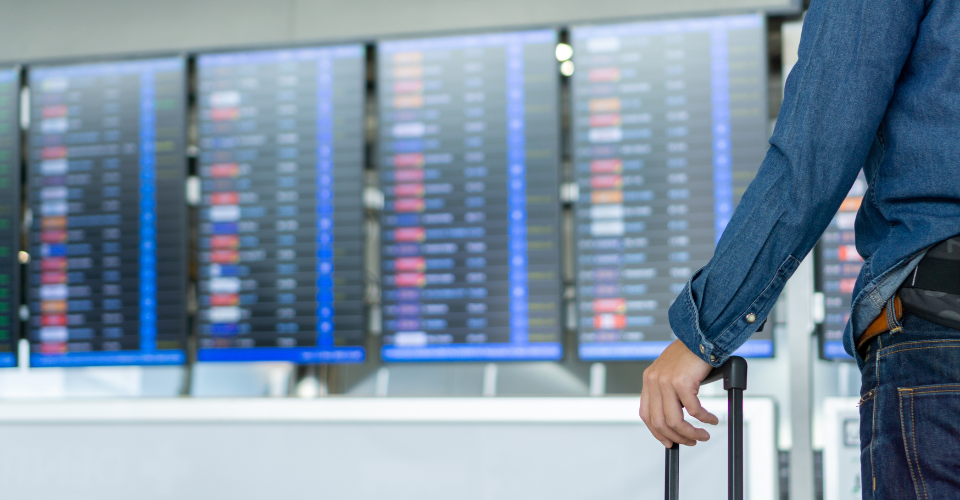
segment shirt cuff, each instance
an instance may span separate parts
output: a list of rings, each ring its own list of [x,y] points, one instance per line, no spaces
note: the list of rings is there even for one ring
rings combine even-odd
[[[693,353],[712,366],[719,367],[731,355],[717,348],[714,344],[707,340],[700,329],[699,312],[692,293],[692,282],[701,272],[697,271],[686,284],[676,300],[670,308],[668,313],[670,326],[677,338],[687,346]]]

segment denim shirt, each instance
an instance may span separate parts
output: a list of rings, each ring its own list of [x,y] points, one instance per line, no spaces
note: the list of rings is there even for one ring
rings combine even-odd
[[[694,274],[669,310],[670,325],[679,340],[712,366],[718,366],[754,333],[770,312],[786,282],[831,221],[862,168],[869,186],[855,220],[856,246],[865,261],[853,292],[852,313],[843,338],[846,351],[859,360],[853,345],[930,246],[960,232],[960,3],[948,0],[813,0],[804,22],[798,60],[786,83],[784,98],[767,155],[727,226],[709,263]]]

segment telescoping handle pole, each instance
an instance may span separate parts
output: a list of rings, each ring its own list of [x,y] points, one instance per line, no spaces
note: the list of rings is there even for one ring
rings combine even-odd
[[[666,500],[679,500],[679,450],[679,443],[674,443],[671,448],[666,448]]]
[[[747,376],[747,364],[744,358],[737,356],[732,356],[723,365],[711,371],[701,384],[705,385],[721,379],[724,381],[724,388],[728,393],[728,500],[743,500],[743,392],[746,388]],[[679,444],[675,444],[666,450],[665,500],[679,500]]]

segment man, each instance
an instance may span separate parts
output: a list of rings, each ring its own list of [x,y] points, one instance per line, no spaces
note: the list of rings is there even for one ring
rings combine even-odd
[[[861,429],[863,499],[960,498],[960,321],[946,321],[951,313],[960,319],[960,308],[937,315],[910,314],[933,306],[922,302],[960,287],[960,272],[941,261],[925,259],[928,249],[960,233],[960,3],[947,0],[813,0],[804,24],[798,62],[787,80],[784,99],[768,154],[725,231],[709,264],[694,275],[669,310],[671,326],[678,339],[645,371],[640,415],[654,436],[668,447],[675,442],[691,446],[710,437],[706,431],[683,421],[682,406],[702,423],[717,424],[717,418],[702,409],[697,398],[698,385],[713,366],[719,366],[763,323],[786,282],[826,228],[862,168],[869,185],[856,220],[856,247],[865,260],[853,293],[853,306],[844,341],[847,352],[856,358],[862,374]],[[909,294],[899,288],[914,286],[918,268],[942,277],[927,292]]]

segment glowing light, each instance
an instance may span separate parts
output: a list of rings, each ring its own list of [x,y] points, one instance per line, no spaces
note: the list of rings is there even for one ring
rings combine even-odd
[[[560,71],[562,75],[569,77],[574,73],[574,62],[567,60],[560,65]]]
[[[573,54],[573,50],[571,46],[565,43],[561,43],[556,46],[556,50],[555,52],[557,60],[561,62],[569,60]]]

